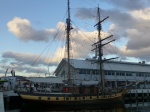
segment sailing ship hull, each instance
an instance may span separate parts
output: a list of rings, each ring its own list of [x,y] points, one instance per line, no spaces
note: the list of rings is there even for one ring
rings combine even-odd
[[[23,100],[23,101],[30,102],[46,104],[53,106],[51,105],[66,106],[89,106],[87,105],[91,106],[106,107],[111,107],[119,105],[124,105],[124,97],[123,99],[124,95],[122,93],[118,93],[110,95],[100,96],[102,95],[97,96],[99,95],[93,95],[89,94],[85,95],[75,94],[65,94],[61,93],[63,94],[58,93],[54,94],[43,94],[31,93],[22,92],[18,93]]]

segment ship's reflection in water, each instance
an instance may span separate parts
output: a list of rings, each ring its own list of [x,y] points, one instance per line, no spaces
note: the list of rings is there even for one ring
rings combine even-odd
[[[105,107],[103,107],[103,108],[98,105],[90,106],[73,106],[75,107],[71,106],[67,106],[69,105],[63,106],[54,106],[47,104],[31,102],[23,102],[21,106],[22,107],[17,108],[17,109],[15,108],[10,110],[6,109],[5,112],[150,112],[150,102],[142,102],[130,103],[123,105],[125,104],[120,105],[116,105],[114,106],[113,104],[105,105]]]
[[[126,104],[125,105],[127,112],[150,112],[150,102],[138,102],[134,103]]]
[[[121,105],[117,105],[114,107],[110,107],[110,105],[107,106],[109,107],[102,108],[98,106],[86,106],[82,107],[84,106],[81,107],[77,106],[79,107],[65,106],[60,107],[56,106],[41,105],[33,104],[35,105],[31,104],[33,105],[28,104],[24,104],[26,105],[23,105],[20,111],[21,112],[128,112],[126,108],[125,107]]]
[[[125,104],[124,106],[122,105],[116,105],[115,107],[111,107],[111,109],[109,104],[108,107],[102,108],[101,108],[97,106],[93,106],[77,107],[73,107],[69,106],[63,107],[65,106],[61,107],[54,106],[46,105],[48,106],[44,105],[32,104],[33,105],[29,104],[24,104],[20,110],[16,112],[150,112],[150,103],[143,103],[145,104],[141,103],[135,103],[133,104]]]

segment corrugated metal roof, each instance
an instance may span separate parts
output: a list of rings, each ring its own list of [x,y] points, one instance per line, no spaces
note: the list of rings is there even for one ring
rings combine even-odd
[[[80,84],[85,85],[96,85],[100,82],[96,81],[82,81],[82,83]]]
[[[62,81],[64,80],[62,78],[54,77],[28,77],[27,80],[29,80],[33,82],[36,82],[41,83],[39,82],[45,83],[43,82],[48,83],[57,83],[55,82],[60,83],[64,83]]]
[[[74,68],[88,69],[86,68],[91,69],[97,69],[98,67],[98,65],[97,64],[93,64],[93,62],[92,61],[84,60],[71,59],[70,64],[71,62],[72,66],[76,67]]]
[[[104,65],[104,69],[109,70],[119,71],[123,71],[138,72],[149,72],[150,74],[150,66],[149,66],[142,64],[136,64],[122,63],[105,63]]]
[[[139,63],[130,62],[114,61],[107,61],[109,62],[105,62],[104,65],[104,70],[110,70],[119,71],[123,71],[138,72],[149,72],[150,74],[150,66],[149,64]],[[72,66],[75,68],[82,69],[99,69],[99,65],[96,63],[92,63],[96,61],[92,60],[85,60],[75,59],[71,59],[71,61],[70,61]]]

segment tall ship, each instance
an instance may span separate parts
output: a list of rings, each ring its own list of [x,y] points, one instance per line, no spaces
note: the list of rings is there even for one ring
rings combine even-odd
[[[101,37],[101,27],[102,27],[101,23],[108,18],[109,17],[107,17],[102,20],[101,20],[100,15],[100,11],[99,7],[97,11],[98,13],[98,21],[95,27],[97,27],[98,33],[98,41],[94,43],[93,44],[94,48],[93,50],[97,52],[96,58],[91,63],[93,62],[98,64],[99,65],[99,69],[98,73],[99,75],[99,79],[95,81],[96,80],[86,80],[80,81],[80,79],[76,80],[74,78],[71,71],[72,69],[72,59],[70,59],[70,40],[71,30],[73,29],[71,25],[70,12],[70,1],[68,0],[67,3],[68,9],[67,7],[68,13],[68,17],[66,20],[66,26],[67,54],[67,58],[63,59],[64,60],[60,62],[66,64],[66,66],[59,66],[56,70],[57,74],[60,69],[67,66],[67,78],[63,79],[59,77],[55,77],[47,78],[47,80],[49,79],[51,83],[52,84],[48,84],[43,79],[42,85],[35,84],[33,80],[30,85],[31,86],[26,86],[26,84],[23,88],[19,87],[18,86],[17,93],[23,100],[27,101],[40,102],[47,103],[51,105],[72,106],[86,106],[88,105],[93,106],[91,105],[102,107],[106,107],[123,104],[124,106],[124,95],[128,92],[128,88],[125,86],[121,88],[115,88],[109,87],[105,84],[105,80],[103,67],[103,63],[116,58],[107,59],[103,59],[103,46],[107,45],[108,44],[114,40],[104,43],[104,39],[105,40],[111,37],[112,35],[103,39]]]

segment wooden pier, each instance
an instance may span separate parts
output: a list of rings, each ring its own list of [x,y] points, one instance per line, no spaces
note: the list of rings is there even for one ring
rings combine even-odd
[[[3,96],[3,92],[0,92],[0,112],[4,112],[4,103]]]
[[[125,95],[125,99],[124,99],[126,104],[131,104],[135,103],[138,104],[139,102],[144,104],[145,102],[150,103],[150,89],[132,89],[132,91],[131,89],[127,95]]]

